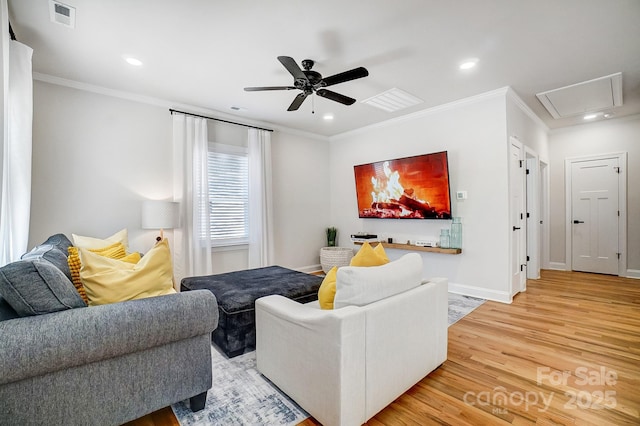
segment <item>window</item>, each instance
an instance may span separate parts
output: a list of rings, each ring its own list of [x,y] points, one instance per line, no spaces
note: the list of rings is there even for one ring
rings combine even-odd
[[[208,158],[209,197],[210,205],[210,229],[213,246],[226,246],[248,244],[248,157],[246,148],[236,146],[210,143]]]

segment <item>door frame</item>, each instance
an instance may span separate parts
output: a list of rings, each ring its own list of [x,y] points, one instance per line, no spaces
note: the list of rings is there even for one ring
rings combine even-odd
[[[509,181],[508,187],[509,189],[509,228],[515,225],[511,221],[513,216],[511,196],[513,186],[517,185],[521,187],[522,193],[521,205],[519,209],[521,214],[526,214],[526,199],[527,197],[525,167],[526,162],[525,145],[516,137],[512,135],[509,139],[508,151],[509,159],[508,165]],[[513,281],[514,273],[513,266],[511,260],[514,251],[519,248],[513,246],[512,230],[509,234],[509,295],[512,299],[517,293],[526,291],[527,269],[526,255],[527,245],[527,220],[523,217],[520,223],[521,231],[520,246],[523,257],[520,261],[524,268],[520,274],[520,282],[514,285]],[[511,153],[512,145],[517,146],[520,151],[519,161],[522,165],[520,175],[518,182],[513,182],[511,178],[511,170],[512,166],[511,159]]]
[[[548,161],[539,160],[540,182],[540,203],[541,201],[540,212],[540,263],[541,269],[550,269],[550,258],[549,253],[550,243],[549,226],[550,220],[549,185],[549,165]]]
[[[526,235],[527,279],[540,279],[540,242],[541,238],[540,213],[540,179],[539,174],[540,170],[539,159],[537,153],[525,145],[525,157],[526,173],[525,177],[526,189]]]
[[[618,264],[618,276],[626,276],[627,260],[627,192],[626,188],[627,176],[627,151],[607,154],[598,154],[586,156],[566,158],[565,161],[565,255],[566,269],[570,271],[573,270],[572,263],[572,198],[572,174],[571,172],[573,163],[595,160],[600,160],[612,158],[617,158],[620,169],[618,176],[618,197],[619,209],[618,232],[618,250],[620,257]]]

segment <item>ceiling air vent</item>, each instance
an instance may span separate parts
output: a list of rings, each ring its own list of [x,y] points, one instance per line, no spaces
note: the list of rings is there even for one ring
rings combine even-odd
[[[50,20],[55,23],[57,23],[73,29],[75,27],[75,23],[76,11],[74,7],[52,0],[50,0],[49,3]]]
[[[395,112],[424,102],[424,101],[408,93],[396,88],[394,88],[364,100],[361,102],[371,106],[376,107],[388,112]]]
[[[618,73],[575,84],[557,89],[536,94],[540,101],[554,118],[561,118],[585,114],[584,113],[608,110],[622,105],[622,73]]]

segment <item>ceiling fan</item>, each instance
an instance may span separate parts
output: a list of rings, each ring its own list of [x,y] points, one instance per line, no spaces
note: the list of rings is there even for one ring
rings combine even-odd
[[[347,105],[352,105],[356,100],[341,94],[325,89],[325,87],[368,76],[368,72],[364,67],[360,67],[324,78],[318,72],[311,70],[314,64],[314,60],[306,59],[301,62],[304,69],[303,71],[292,58],[287,56],[279,56],[278,59],[294,78],[293,86],[250,87],[245,87],[244,91],[256,91],[289,90],[298,89],[303,92],[296,96],[287,111],[294,111],[298,109],[306,98],[315,92],[319,96]]]

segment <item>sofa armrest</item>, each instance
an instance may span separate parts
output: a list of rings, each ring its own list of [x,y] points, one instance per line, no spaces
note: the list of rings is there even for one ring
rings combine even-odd
[[[258,370],[320,422],[324,424],[364,424],[365,354],[365,316],[360,307],[349,306],[335,310],[322,310],[312,304],[303,305],[281,296],[274,295],[261,298],[256,301],[256,354]]]
[[[21,318],[0,322],[0,384],[13,382],[19,380],[144,350],[150,348],[212,332],[217,327],[218,311],[215,296],[207,290],[194,291],[93,307],[73,309],[44,315]]]

